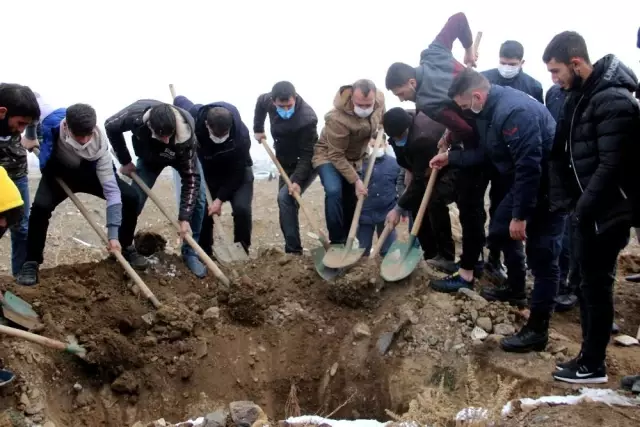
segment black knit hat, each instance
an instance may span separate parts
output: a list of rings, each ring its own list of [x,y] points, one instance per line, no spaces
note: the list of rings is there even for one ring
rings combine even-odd
[[[411,126],[412,119],[408,112],[402,108],[396,107],[389,110],[384,114],[383,121],[384,130],[386,134],[393,138],[400,136],[404,132]]]

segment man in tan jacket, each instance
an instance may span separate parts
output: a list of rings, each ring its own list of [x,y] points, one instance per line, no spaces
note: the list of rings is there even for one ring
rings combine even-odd
[[[367,151],[368,144],[380,126],[385,109],[383,92],[377,91],[375,84],[369,80],[361,79],[350,85],[341,87],[334,99],[334,108],[325,115],[325,124],[315,148],[312,163],[319,173],[325,192],[325,213],[330,242],[337,244],[344,244],[352,221],[358,195],[367,195],[367,190],[360,177],[363,159]]]

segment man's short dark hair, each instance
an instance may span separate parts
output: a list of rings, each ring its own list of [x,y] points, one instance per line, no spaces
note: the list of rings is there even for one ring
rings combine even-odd
[[[585,40],[580,34],[574,31],[565,31],[556,35],[547,46],[543,54],[543,62],[546,64],[553,60],[567,65],[570,64],[572,58],[578,57],[591,64]]]
[[[514,40],[507,40],[501,45],[499,55],[502,58],[515,59],[522,60],[524,56],[524,49],[523,45],[519,42]]]
[[[490,82],[480,73],[470,68],[464,68],[454,79],[449,89],[448,96],[452,99],[457,96],[463,95],[471,90],[480,88],[485,89],[490,89]]]
[[[355,82],[352,86],[354,92],[359,89],[366,98],[369,94],[371,92],[375,93],[377,89],[375,84],[373,81],[366,79],[360,79]]]
[[[206,118],[206,122],[208,126],[214,134],[221,135],[227,133],[231,128],[233,124],[233,116],[230,111],[223,107],[213,107],[208,110]]]
[[[87,136],[92,135],[97,123],[97,118],[96,111],[90,105],[78,103],[67,108],[66,115],[66,123],[71,133],[76,136]]]
[[[0,107],[5,107],[7,110],[7,116],[11,117],[14,116],[26,117],[35,120],[39,119],[40,115],[40,109],[35,94],[29,87],[17,84],[5,83],[0,83]]]
[[[291,97],[296,98],[296,91],[294,86],[291,82],[285,81],[281,81],[276,83],[273,87],[271,92],[271,96],[272,100],[288,101]]]
[[[168,104],[161,104],[151,108],[149,115],[149,119],[148,124],[155,133],[160,136],[170,136],[174,134],[176,130],[176,118],[174,108]]]
[[[383,117],[383,126],[386,134],[393,138],[399,137],[401,135],[411,126],[412,120],[411,116],[405,109],[398,107],[394,107],[386,112]]]
[[[399,87],[404,85],[411,79],[416,79],[416,73],[415,68],[405,63],[397,62],[391,65],[388,70],[386,75],[385,84],[387,90],[393,90]]]
[[[0,213],[0,218],[4,218],[6,220],[7,226],[6,228],[12,227],[20,222],[24,214],[24,205],[21,205]]]

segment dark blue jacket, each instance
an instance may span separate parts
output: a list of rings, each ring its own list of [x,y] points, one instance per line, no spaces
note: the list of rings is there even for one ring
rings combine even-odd
[[[364,202],[362,212],[359,221],[360,224],[376,224],[384,222],[388,212],[394,208],[398,199],[397,186],[397,179],[400,172],[400,168],[395,158],[386,154],[376,159],[368,188],[368,195]],[[363,163],[363,170],[367,169],[368,160]]]
[[[223,202],[229,201],[238,188],[243,184],[246,176],[245,169],[253,165],[250,154],[251,140],[248,128],[242,121],[239,111],[234,105],[224,102],[216,102],[205,105],[201,104],[195,104],[183,96],[179,96],[174,99],[174,105],[188,111],[195,120],[195,132],[198,142],[198,156],[201,162],[206,182],[214,199],[218,198]],[[221,107],[230,111],[233,117],[233,124],[228,138],[224,143],[216,144],[211,141],[206,123],[206,118],[209,108]]]
[[[545,96],[545,103],[549,111],[557,123],[560,120],[562,113],[567,94],[559,85],[553,85],[547,92]]]
[[[548,182],[547,165],[554,138],[556,123],[546,107],[521,91],[507,87],[492,85],[483,109],[476,120],[480,143],[480,149],[449,151],[449,164],[461,167],[476,165],[490,159],[503,181],[503,188],[509,188],[513,200],[512,219],[529,219],[541,198],[548,199]]]
[[[531,96],[541,103],[543,103],[543,91],[541,83],[521,70],[515,77],[508,79],[502,77],[497,68],[481,72],[492,84],[494,84],[505,87],[510,87],[524,92]]]

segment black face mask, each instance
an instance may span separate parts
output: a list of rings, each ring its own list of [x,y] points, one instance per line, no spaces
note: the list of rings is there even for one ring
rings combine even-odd
[[[2,120],[0,120],[0,137],[3,137],[12,136],[14,132],[11,131],[9,127],[9,121],[8,117],[4,117],[6,118]]]

